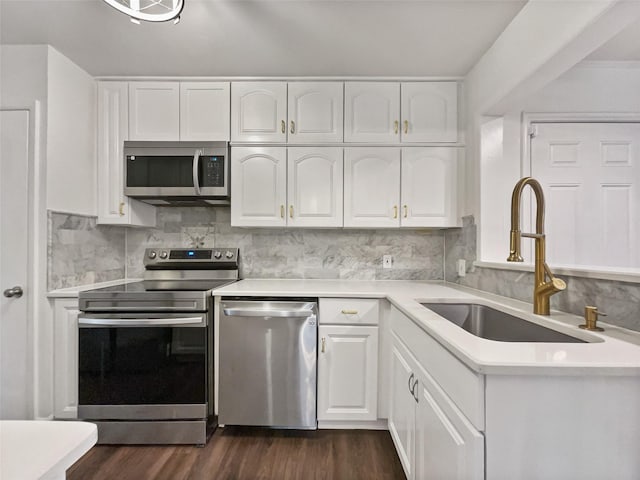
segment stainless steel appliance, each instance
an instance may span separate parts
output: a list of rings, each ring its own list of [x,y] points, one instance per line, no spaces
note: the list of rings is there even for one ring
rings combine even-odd
[[[209,434],[216,425],[214,403],[213,298],[210,290],[237,280],[239,250],[235,248],[190,249],[148,248],[145,252],[145,273],[143,281],[80,292],[79,300],[79,396],[78,417],[98,424],[98,444],[205,444]]]
[[[135,142],[125,141],[124,145],[125,177],[124,194],[150,204],[158,205],[228,205],[230,200],[229,144],[224,142]]]
[[[232,300],[223,298],[220,304],[219,345],[219,423],[226,425],[244,425],[304,429],[317,429],[316,410],[317,305],[316,300]]]

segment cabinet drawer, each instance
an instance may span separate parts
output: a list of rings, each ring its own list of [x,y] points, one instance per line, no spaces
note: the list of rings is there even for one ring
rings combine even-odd
[[[379,321],[379,301],[376,299],[322,298],[319,301],[319,324],[359,324],[378,325]]]
[[[391,329],[408,348],[418,361],[421,367],[425,369],[454,403],[479,431],[484,431],[484,376],[476,374],[467,367],[409,318],[394,306],[392,306],[390,319],[391,323]]]

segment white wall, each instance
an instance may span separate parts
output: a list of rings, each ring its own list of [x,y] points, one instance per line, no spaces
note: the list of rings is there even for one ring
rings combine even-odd
[[[523,150],[522,113],[635,113],[640,114],[640,63],[600,63],[592,62],[578,65],[536,93],[524,100],[518,110],[512,110],[504,115],[501,134],[503,138],[502,150],[500,156],[483,154],[481,160],[481,187],[482,195],[480,237],[480,260],[504,262],[505,253],[508,249],[508,224],[511,192],[516,181],[527,172],[522,156]],[[492,136],[484,136],[485,144]]]
[[[90,215],[97,215],[96,177],[96,84],[91,76],[53,48],[49,48],[48,63],[48,124],[47,147],[47,208],[58,211]]]

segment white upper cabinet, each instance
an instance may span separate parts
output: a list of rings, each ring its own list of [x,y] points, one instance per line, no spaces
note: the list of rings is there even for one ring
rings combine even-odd
[[[344,227],[398,227],[400,223],[399,201],[400,197],[400,149],[384,147],[356,147],[345,149],[344,196]]]
[[[457,143],[457,82],[449,82],[408,82],[404,83],[384,82],[345,82],[345,142],[394,143]]]
[[[228,82],[130,82],[129,87],[129,140],[190,141],[228,141],[230,134],[229,125],[230,103]]]
[[[403,147],[402,152],[401,197],[402,212],[401,225],[407,227],[447,227],[458,226],[458,191],[457,186],[458,176],[458,149],[447,147]]]
[[[286,147],[233,147],[231,157],[231,189],[233,193],[233,199],[231,205],[231,226],[250,226],[273,227],[286,225]]]
[[[238,142],[259,142],[282,143],[286,142],[287,136],[287,82],[270,82],[262,81],[260,82],[233,82],[231,86],[231,140]]]
[[[343,159],[342,148],[336,147],[290,147],[288,151],[287,196],[289,205],[288,218],[287,222],[289,226],[300,227],[341,227],[343,223]]]
[[[288,86],[288,114],[289,126],[288,139],[289,143],[338,142],[342,142],[343,138],[343,82],[290,82]]]
[[[228,141],[230,137],[230,84],[226,82],[180,82],[180,140],[187,141],[197,141],[201,140],[210,141]]]
[[[396,143],[400,141],[400,84],[392,82],[345,82],[345,91],[344,114],[345,117],[344,142],[352,142]]]
[[[401,92],[402,130],[402,143],[416,143],[420,142],[427,143],[431,142],[438,143],[454,143],[458,141],[458,86],[456,82],[408,82],[402,84]]]
[[[179,140],[180,129],[179,108],[179,82],[130,82],[129,87],[129,140],[150,140],[173,141]]]
[[[155,226],[156,222],[155,207],[138,201],[125,196],[123,190],[124,173],[123,142],[128,139],[128,84],[124,82],[98,82],[97,156],[98,184],[98,216],[97,223],[104,224],[142,226]]]

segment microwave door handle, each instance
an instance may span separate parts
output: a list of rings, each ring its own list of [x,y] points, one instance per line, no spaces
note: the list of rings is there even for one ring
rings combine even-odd
[[[200,158],[202,151],[198,149],[196,149],[194,154],[192,170],[193,182],[196,194],[200,197],[201,193],[199,182],[198,174]]]

